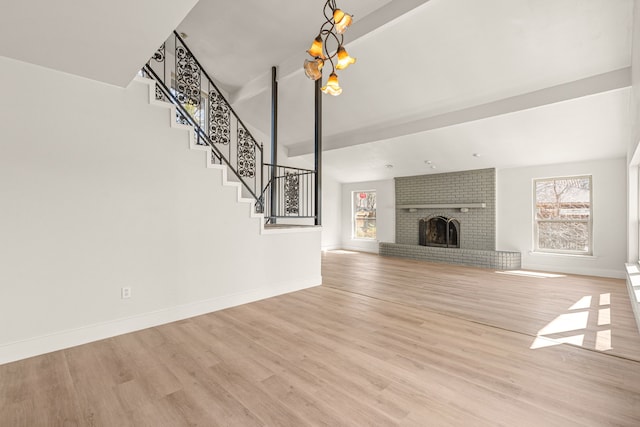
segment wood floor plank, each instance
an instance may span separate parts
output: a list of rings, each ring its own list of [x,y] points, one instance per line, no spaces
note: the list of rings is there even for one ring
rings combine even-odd
[[[262,381],[263,386],[268,393],[276,398],[299,417],[305,419],[312,419],[314,425],[329,426],[333,427],[348,426],[348,422],[337,417],[335,412],[321,403],[319,405],[317,397],[307,391],[297,388],[278,375],[274,375]]]
[[[0,426],[289,426],[640,426],[640,334],[636,331],[624,285],[620,280],[565,275],[544,278],[354,253],[328,253],[323,256],[323,286],[317,287],[5,365],[0,366]],[[564,345],[561,340],[582,335],[582,341]]]
[[[250,408],[251,412],[266,425],[283,426],[287,426],[292,427],[309,425],[307,421],[295,413],[289,410],[283,405],[273,396],[269,395],[262,387],[258,387],[256,383],[244,377],[241,367],[228,363],[222,363],[210,368],[211,376],[226,390],[245,406]]]
[[[595,341],[598,331],[611,331],[612,348],[603,351],[640,361],[640,344],[636,327],[623,280],[585,276],[561,275],[557,277],[544,277],[522,276],[486,269],[463,267],[397,258],[380,257],[372,254],[340,255],[333,253],[325,253],[324,258],[327,268],[323,269],[323,285],[375,298],[407,305],[536,336],[538,332],[559,316],[576,313],[570,308],[585,297],[591,298],[588,308],[576,311],[587,313],[591,322],[586,329],[584,347],[596,350]],[[601,309],[609,309],[611,329],[604,326],[597,328],[597,320]],[[573,330],[567,330],[553,338],[572,335]],[[601,295],[608,295],[609,304],[601,304]]]

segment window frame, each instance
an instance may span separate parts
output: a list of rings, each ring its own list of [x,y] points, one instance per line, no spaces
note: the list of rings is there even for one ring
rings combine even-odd
[[[351,239],[354,240],[372,241],[376,241],[378,237],[377,234],[377,190],[373,189],[369,190],[355,190],[351,192]],[[373,219],[376,224],[376,232],[374,237],[358,237],[356,231],[356,194],[360,193],[374,193],[376,196],[376,201],[375,216]]]
[[[594,252],[593,249],[593,176],[589,174],[583,174],[581,175],[557,176],[533,179],[532,193],[533,199],[533,252],[541,254],[581,256],[586,257],[592,257]],[[538,182],[558,180],[568,180],[570,179],[588,179],[589,183],[589,217],[587,220],[573,219],[544,219],[540,220],[536,217],[538,212],[537,187]],[[571,250],[561,249],[540,248],[539,243],[539,223],[586,223],[588,235],[588,251]]]

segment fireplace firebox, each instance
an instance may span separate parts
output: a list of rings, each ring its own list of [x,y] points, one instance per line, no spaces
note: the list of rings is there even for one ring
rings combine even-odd
[[[460,248],[460,224],[458,220],[454,218],[449,218],[442,216],[433,216],[419,219],[419,244],[423,246],[428,246],[452,248]]]

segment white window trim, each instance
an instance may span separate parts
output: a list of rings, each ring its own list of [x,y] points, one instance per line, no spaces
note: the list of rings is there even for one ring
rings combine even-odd
[[[553,176],[555,177],[537,178],[533,179],[532,185],[533,209],[533,249],[530,254],[556,255],[582,257],[594,257],[593,238],[593,182],[592,175],[585,174],[586,175]],[[543,181],[567,179],[580,179],[585,178],[589,179],[590,202],[589,207],[589,220],[541,220],[541,222],[587,222],[589,235],[589,252],[581,251],[560,250],[550,249],[539,249],[537,207],[536,182]]]
[[[376,204],[377,202],[377,190],[373,189],[369,190],[355,190],[351,192],[351,197],[350,201],[351,205],[351,240],[361,241],[366,242],[373,242],[377,241],[377,234],[378,236],[377,227],[377,207],[376,210],[376,238],[356,237],[355,228],[355,205],[354,201],[356,193],[371,192],[376,193]]]

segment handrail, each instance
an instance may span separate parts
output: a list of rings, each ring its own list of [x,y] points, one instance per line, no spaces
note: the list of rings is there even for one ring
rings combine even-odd
[[[235,111],[178,33],[174,30],[173,37],[169,37],[143,67],[143,73],[156,81],[156,99],[170,102],[176,106],[177,118],[179,122],[193,126],[198,145],[208,145],[211,149],[213,163],[219,163],[228,166],[247,192],[256,202],[256,209],[260,212],[263,201],[259,195],[263,188],[264,150]]]
[[[281,168],[293,170],[297,170],[314,173],[316,172],[314,170],[301,168],[288,166],[276,164],[277,165],[274,165],[270,163],[264,163],[264,166],[272,167],[274,166],[278,168]]]
[[[205,69],[200,63],[187,45],[182,37],[174,30],[173,33],[175,37],[179,40],[184,47],[189,53],[207,79],[210,85],[212,85],[218,94],[222,95],[222,93],[213,80],[208,74]],[[256,140],[242,121],[231,105],[223,95],[224,99],[231,112],[238,121],[244,128],[250,136],[256,146],[262,151],[262,146],[257,144]]]
[[[176,105],[176,121],[193,127],[197,145],[210,146],[212,163],[226,165],[243,186],[243,190],[253,198],[255,211],[263,214],[271,221],[280,218],[316,218],[316,187],[319,174],[314,170],[265,163],[263,146],[259,144],[210,76],[178,33],[174,31],[143,67],[142,73],[156,82],[156,99]],[[269,181],[264,185],[265,176]]]
[[[145,63],[144,70],[153,76],[157,86],[159,85],[164,95],[168,97],[175,106],[182,117],[189,122],[189,125],[194,127],[195,133],[207,143],[210,147],[218,160],[225,163],[240,180],[253,197],[258,201],[258,197],[250,187],[246,185],[237,171],[214,144],[206,133],[184,107],[175,97],[153,70],[148,64]],[[262,151],[262,146],[258,148]]]
[[[270,177],[261,196],[264,201],[264,214],[270,223],[278,219],[315,219],[314,201],[316,172],[308,169],[265,163],[263,175]],[[264,196],[269,193],[276,196],[273,200]]]

